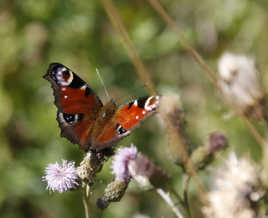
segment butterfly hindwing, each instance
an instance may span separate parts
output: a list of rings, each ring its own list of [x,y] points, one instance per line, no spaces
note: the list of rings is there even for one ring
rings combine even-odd
[[[44,77],[46,79],[51,83],[54,93],[55,99],[55,103],[58,109],[57,118],[59,125],[61,129],[61,135],[71,141],[72,143],[79,144],[82,149],[86,149],[90,146],[89,144],[90,132],[93,127],[96,117],[100,108],[103,106],[100,100],[86,82],[85,82],[67,67],[59,63],[52,63]]]
[[[102,126],[101,131],[99,131],[93,135],[92,142],[91,144],[93,148],[98,150],[115,144],[123,138],[130,134],[132,130],[136,128],[141,122],[153,114],[156,110],[159,104],[159,96],[151,96],[149,97],[145,97],[132,101],[127,104],[123,105],[117,109],[112,118]]]

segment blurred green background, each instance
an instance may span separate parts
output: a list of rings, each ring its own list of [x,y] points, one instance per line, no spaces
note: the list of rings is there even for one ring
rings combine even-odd
[[[0,0],[0,176],[0,218],[28,218],[85,217],[80,192],[76,191],[61,194],[48,192],[42,178],[46,165],[63,159],[72,160],[79,164],[83,156],[83,152],[59,135],[60,131],[56,121],[56,108],[49,83],[42,78],[50,62],[60,62],[79,74],[98,94],[104,102],[108,101],[104,94],[104,90],[96,75],[95,68],[99,69],[111,96],[120,104],[135,98],[148,95],[143,83],[138,77],[133,64],[128,56],[118,33],[112,26],[100,1],[94,0],[83,1],[79,0]],[[152,72],[152,79],[159,93],[163,94],[170,90],[179,94],[183,104],[187,126],[186,130],[193,147],[206,143],[210,131],[223,130],[228,137],[232,148],[239,153],[249,153],[253,159],[258,160],[262,152],[259,146],[251,136],[241,120],[236,117],[226,118],[232,112],[222,102],[214,87],[205,76],[198,65],[179,43],[175,35],[146,1],[140,0],[125,1],[116,0],[115,4],[142,59]],[[218,57],[225,51],[252,55],[256,58],[264,87],[268,82],[268,77],[265,73],[268,69],[268,38],[267,17],[268,2],[264,0],[255,1],[245,0],[181,0],[175,1],[167,0],[161,2],[185,36],[202,55],[210,66],[216,70]],[[181,169],[173,165],[168,156],[166,131],[155,115],[118,144],[128,146],[133,143],[157,164],[165,169],[172,177],[170,182],[180,193],[182,184]],[[154,191],[141,191],[133,181],[120,203],[112,203],[105,212],[104,217],[117,218],[133,217],[138,214],[145,214],[151,217],[174,217],[170,209]],[[98,176],[93,192],[92,206],[95,211],[95,200],[101,196],[105,187],[112,179],[110,167],[111,159]],[[190,192],[192,209],[199,211],[196,187],[192,183]],[[267,130],[262,122],[257,122],[256,127],[264,135]],[[203,183],[209,184],[207,177],[209,170],[200,174]]]

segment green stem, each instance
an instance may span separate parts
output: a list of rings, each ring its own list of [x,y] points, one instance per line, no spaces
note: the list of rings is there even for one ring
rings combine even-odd
[[[187,211],[188,217],[191,218],[192,216],[191,217],[191,212],[189,203],[188,194],[189,186],[191,178],[191,176],[187,175],[185,177],[184,188],[184,192],[183,192],[185,207]]]
[[[178,200],[180,205],[183,207],[185,207],[185,203],[183,199],[172,187],[168,187],[168,191],[174,195],[177,199]]]
[[[84,185],[83,190],[82,188],[83,196],[83,204],[85,212],[85,218],[90,218],[90,210],[89,206],[90,190],[90,186],[88,185]]]
[[[182,211],[177,207],[176,206],[175,204],[170,197],[169,193],[165,192],[163,189],[159,188],[157,188],[156,191],[162,198],[171,208],[172,210],[178,218],[186,218],[183,215]]]

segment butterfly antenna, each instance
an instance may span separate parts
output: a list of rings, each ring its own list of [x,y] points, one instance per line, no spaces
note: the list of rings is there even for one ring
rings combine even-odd
[[[103,80],[98,69],[99,68],[96,68],[96,72],[100,81],[102,84],[104,88],[105,93],[108,99],[112,99],[111,98],[109,95]]]

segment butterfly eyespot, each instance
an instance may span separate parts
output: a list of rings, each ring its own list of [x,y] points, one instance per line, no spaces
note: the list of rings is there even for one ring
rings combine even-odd
[[[72,124],[75,120],[75,114],[71,114],[63,113],[63,117],[65,121],[69,124]]]
[[[78,121],[82,119],[83,115],[84,114],[71,114],[63,113],[62,115],[64,120],[70,125],[77,123]]]
[[[146,111],[152,111],[156,109],[159,103],[159,98],[161,97],[157,96],[152,96],[150,97],[145,101],[144,108]]]
[[[119,136],[120,135],[121,135],[129,131],[127,131],[127,130],[123,128],[120,124],[117,124],[117,126],[116,130]]]
[[[68,79],[69,75],[70,75],[69,70],[68,70],[64,68],[63,68],[61,73],[62,73],[64,79]]]
[[[52,76],[55,81],[59,84],[65,86],[67,86],[71,84],[73,80],[73,76],[74,77],[72,72],[64,67],[59,67],[56,71],[52,72]]]

